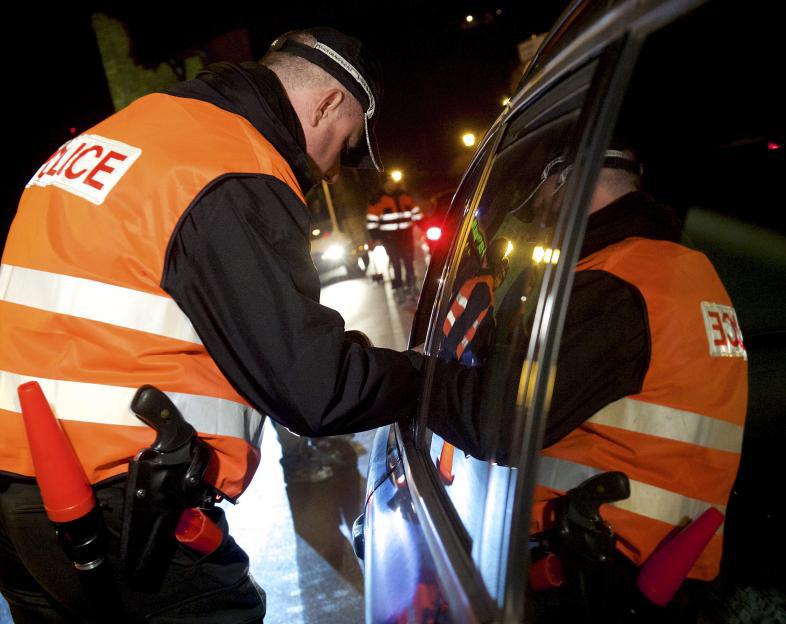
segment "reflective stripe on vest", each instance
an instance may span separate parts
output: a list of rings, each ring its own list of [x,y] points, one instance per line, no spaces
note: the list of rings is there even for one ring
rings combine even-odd
[[[369,207],[367,213],[367,229],[371,230],[376,229],[387,232],[411,229],[413,221],[419,221],[422,217],[419,207],[414,204],[410,196],[403,194],[395,196],[383,194],[377,202]]]
[[[696,518],[709,507],[714,506],[725,514],[725,505],[713,505],[707,502],[685,496],[629,478],[631,494],[629,498],[610,504],[615,507],[673,525],[679,525]],[[537,482],[541,485],[565,492],[575,487],[587,479],[606,471],[600,469],[545,455],[539,457]]]
[[[401,222],[397,223],[382,223],[378,228],[382,231],[388,231],[405,230],[411,228],[411,222]]]
[[[29,381],[38,381],[56,416],[60,419],[123,426],[147,426],[133,414],[129,407],[137,388],[48,379],[0,371],[0,409],[21,413],[17,392],[18,386]],[[242,439],[259,449],[261,442],[264,417],[248,406],[224,399],[176,392],[166,393],[189,423],[200,433],[230,436]]]
[[[199,344],[201,342],[189,320],[171,298],[91,280],[4,264],[0,268],[0,300],[42,310],[101,322]]]
[[[478,327],[485,317],[490,306],[493,305],[493,283],[490,276],[480,275],[466,281],[455,295],[450,308],[443,323],[443,336],[448,337],[457,320],[464,314],[470,298],[477,286],[485,284],[488,289],[490,296],[489,306],[484,307],[476,317],[474,322],[465,332],[464,338],[466,342],[461,348],[462,353],[466,346],[472,339]],[[459,358],[461,353],[456,353]]]
[[[708,417],[695,413],[652,403],[624,398],[608,405],[591,417],[588,422],[617,428],[708,448],[737,453],[742,449],[743,427],[735,424]]]

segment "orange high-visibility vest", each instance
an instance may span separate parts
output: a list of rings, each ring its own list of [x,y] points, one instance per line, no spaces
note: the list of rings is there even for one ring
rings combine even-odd
[[[419,206],[415,205],[411,197],[406,194],[395,196],[383,194],[376,203],[369,205],[367,212],[367,228],[373,236],[380,232],[387,232],[410,229],[413,223],[422,219],[422,214]]]
[[[646,303],[651,340],[651,359],[641,392],[607,405],[566,437],[541,452],[532,531],[544,529],[544,503],[599,472],[618,470],[625,472],[631,481],[631,498],[601,507],[602,515],[618,535],[618,548],[636,564],[643,563],[659,543],[676,527],[689,522],[711,505],[724,512],[738,467],[747,403],[747,357],[734,308],[712,265],[704,255],[671,242],[630,238],[590,255],[579,263],[577,270],[604,270],[637,287]],[[722,531],[716,533],[688,576],[708,581],[718,575],[722,546]]]
[[[493,279],[490,275],[481,274],[465,281],[456,294],[443,324],[443,337],[449,338],[457,320],[467,314],[473,315],[474,319],[458,342],[455,349],[455,359],[460,360],[464,352],[475,336],[477,330],[494,304]],[[484,288],[488,291],[489,303],[485,308],[466,311],[473,292],[477,288]]]
[[[0,266],[0,471],[26,476],[34,475],[16,391],[21,382],[38,380],[93,484],[126,471],[131,457],[154,440],[154,432],[128,410],[136,388],[150,383],[165,391],[214,451],[207,477],[214,485],[231,497],[243,492],[258,465],[263,416],[252,409],[223,376],[183,312],[160,286],[169,239],[188,207],[211,182],[227,174],[267,174],[280,179],[304,199],[290,166],[245,118],[201,101],[153,93],[139,100],[62,146],[33,176],[23,193]]]

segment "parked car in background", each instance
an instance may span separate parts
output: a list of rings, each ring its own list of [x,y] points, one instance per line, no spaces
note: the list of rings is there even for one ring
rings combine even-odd
[[[720,576],[699,606],[702,622],[781,622],[786,615],[786,531],[779,457],[786,442],[786,234],[780,221],[786,165],[784,158],[784,97],[769,67],[783,55],[764,6],[685,0],[574,1],[546,38],[507,108],[488,131],[452,200],[425,281],[409,344],[435,357],[442,350],[444,324],[468,261],[476,260],[491,241],[505,237],[509,276],[527,275],[514,290],[510,278],[495,285],[493,317],[498,326],[486,351],[480,412],[490,429],[505,421],[514,433],[505,443],[514,460],[511,466],[480,460],[448,445],[427,427],[429,413],[437,409],[433,359],[426,370],[416,419],[378,431],[370,458],[365,509],[355,526],[356,552],[365,562],[366,622],[521,622],[535,619],[528,581],[530,570],[530,514],[545,420],[557,370],[555,366],[576,262],[584,240],[587,209],[610,138],[625,130],[639,149],[644,164],[643,189],[676,209],[684,221],[684,244],[709,256],[734,302],[749,360],[749,397],[741,463],[723,525],[724,554]],[[542,182],[542,172],[555,153],[572,153],[574,163],[560,200],[544,209],[528,201]],[[631,612],[627,621],[645,621]]]
[[[312,259],[320,274],[344,267],[348,276],[353,277],[363,276],[369,265],[369,244],[363,241],[351,239],[349,235],[338,229],[334,229],[330,221],[312,222],[311,241],[311,249]]]
[[[311,214],[311,256],[320,276],[339,268],[344,268],[348,277],[359,277],[364,275],[369,265],[369,246],[365,233],[364,221],[361,219],[361,226],[353,228],[347,220],[342,223],[338,220],[329,188],[325,182],[309,194],[308,203]]]

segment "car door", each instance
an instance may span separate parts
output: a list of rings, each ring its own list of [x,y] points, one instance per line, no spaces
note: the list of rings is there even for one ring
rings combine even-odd
[[[569,284],[582,222],[578,210],[596,167],[586,129],[596,113],[586,108],[602,100],[619,58],[619,47],[610,47],[601,59],[596,55],[525,102],[491,132],[482,148],[492,153],[477,159],[454,202],[448,219],[455,231],[444,266],[431,266],[423,298],[433,297],[433,305],[420,307],[411,342],[434,357],[426,374],[417,426],[399,430],[407,482],[437,570],[440,585],[453,621],[519,621],[526,572],[527,506],[541,432],[543,411],[548,399],[550,369],[560,322],[560,308]],[[431,427],[445,397],[437,369],[445,362],[458,361],[475,370],[479,388],[480,432],[466,445],[452,444]],[[581,165],[557,198],[544,184],[544,171],[577,154],[582,154]]]

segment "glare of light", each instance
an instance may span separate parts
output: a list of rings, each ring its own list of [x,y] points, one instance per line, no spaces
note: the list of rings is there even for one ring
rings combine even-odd
[[[75,135],[76,133],[76,129],[75,127],[71,127],[70,129],[70,133],[71,135]]]
[[[368,244],[364,244],[363,246],[364,250],[368,250],[369,249],[369,245]]]
[[[541,246],[537,246],[533,249],[533,253],[532,257],[534,262],[539,263],[543,262],[546,263],[557,264],[560,254],[560,249],[545,248]]]
[[[321,230],[317,228],[316,228],[312,230],[312,236],[318,236],[321,234]]]
[[[495,12],[497,16],[502,15],[502,10],[500,9],[497,9]]]
[[[462,136],[462,140],[465,146],[470,147],[474,146],[476,142],[476,138],[474,134],[472,133],[466,133]]]
[[[326,260],[336,260],[341,259],[344,255],[344,251],[342,246],[336,244],[328,247],[328,249],[322,254],[322,258]]]
[[[428,240],[436,241],[440,239],[441,235],[441,227],[433,226],[428,228],[426,232],[426,236]]]
[[[397,170],[392,170],[390,175],[391,179],[395,182],[399,182],[402,180],[403,176],[403,172],[401,170],[395,169]]]
[[[506,258],[512,253],[514,248],[512,242],[508,241],[508,242],[504,256]]]
[[[510,98],[509,97],[505,97],[501,102],[503,107],[507,106],[510,102]]]
[[[543,261],[545,251],[542,246],[537,246],[533,249],[533,253],[532,257],[535,262],[539,263]]]
[[[771,150],[775,150],[782,149],[783,145],[775,142],[773,141],[769,141],[768,144],[768,149]]]
[[[467,23],[472,23],[474,20],[474,16],[472,15],[467,15],[465,19],[466,19]]]

